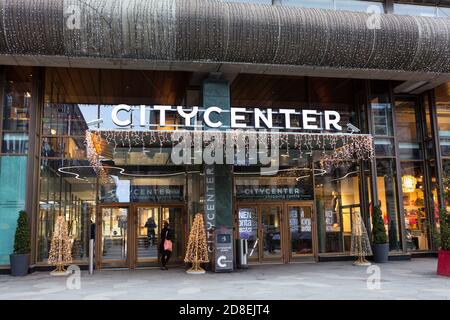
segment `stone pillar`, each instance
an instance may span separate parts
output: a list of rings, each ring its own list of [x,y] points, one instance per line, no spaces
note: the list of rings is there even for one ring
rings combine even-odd
[[[214,231],[232,232],[233,226],[232,185],[232,166],[224,164],[215,164],[211,165],[204,165],[205,179],[205,217],[208,235],[208,245],[211,250],[216,247],[216,240],[214,236]],[[220,114],[211,114],[211,120],[215,122],[219,120],[223,123],[222,127],[214,130],[225,130],[230,127],[230,97],[229,82],[221,79],[218,76],[210,77],[204,81],[202,87],[203,108],[207,108],[215,105],[225,111]],[[221,271],[217,264],[226,265],[225,269],[233,269],[234,262],[233,245],[233,239],[230,245],[231,251],[226,254],[226,250],[221,253],[217,252],[211,256],[212,265],[214,270]],[[226,255],[226,258],[220,255]],[[210,129],[205,127],[206,130]]]

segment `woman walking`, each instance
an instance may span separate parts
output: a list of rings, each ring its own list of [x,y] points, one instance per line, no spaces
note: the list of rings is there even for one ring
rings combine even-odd
[[[173,230],[171,229],[168,221],[164,221],[163,224],[163,229],[161,230],[160,241],[160,245],[159,249],[161,257],[161,270],[168,270],[167,266],[166,265],[168,262],[171,256],[172,252]]]

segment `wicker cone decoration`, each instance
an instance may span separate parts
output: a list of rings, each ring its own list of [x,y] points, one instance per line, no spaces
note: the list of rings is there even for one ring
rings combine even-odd
[[[186,271],[190,274],[204,274],[205,270],[199,265],[202,263],[208,263],[209,261],[207,243],[206,234],[204,225],[203,216],[201,213],[196,213],[192,228],[190,233],[184,261],[187,263],[192,263],[192,267]]]
[[[359,266],[367,266],[372,264],[366,260],[366,256],[372,256],[372,251],[368,235],[363,220],[359,211],[356,211],[354,215],[354,220],[352,228],[351,245],[351,250],[350,255],[357,256],[357,260],[352,264]]]
[[[56,266],[55,270],[52,271],[51,274],[56,276],[61,275],[66,275],[69,273],[65,270],[64,266],[72,262],[71,248],[72,244],[68,235],[68,231],[67,224],[65,220],[64,216],[58,216],[55,224],[54,229],[51,245],[48,261],[48,263]]]

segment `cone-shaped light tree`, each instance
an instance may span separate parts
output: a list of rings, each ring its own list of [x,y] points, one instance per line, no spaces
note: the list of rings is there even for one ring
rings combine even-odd
[[[193,224],[190,233],[184,261],[187,263],[192,263],[192,267],[186,273],[199,274],[205,273],[205,270],[201,268],[200,263],[209,263],[206,234],[203,217],[202,213],[196,213]]]
[[[371,246],[367,232],[363,220],[359,211],[354,212],[354,219],[352,228],[351,245],[351,255],[357,256],[357,260],[354,263],[354,265],[358,265],[365,266],[371,264],[365,258],[372,255],[372,251]]]
[[[54,228],[48,260],[49,264],[55,265],[56,269],[50,274],[57,275],[67,274],[66,273],[64,266],[72,262],[71,248],[72,244],[68,235],[68,230],[66,221],[63,215],[57,217]]]

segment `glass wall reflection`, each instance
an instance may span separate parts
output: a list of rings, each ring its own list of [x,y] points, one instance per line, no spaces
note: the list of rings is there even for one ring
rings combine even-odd
[[[377,159],[377,188],[379,203],[381,207],[382,216],[385,227],[388,234],[389,244],[390,251],[396,251],[401,250],[401,230],[399,226],[397,198],[397,184],[396,163],[395,159]]]
[[[429,248],[428,243],[428,234],[429,230],[428,215],[426,208],[425,200],[424,171],[423,164],[419,162],[402,162],[401,167],[401,175],[403,199],[403,204],[405,224],[406,240],[407,250],[426,250]]]
[[[29,145],[29,124],[31,112],[32,76],[32,69],[29,67],[19,67],[7,66],[3,68],[4,74],[1,84],[4,84],[2,95],[3,112],[0,116],[1,126],[0,139],[1,143],[0,156],[0,224],[1,228],[0,235],[0,265],[5,265],[9,264],[9,256],[13,250],[14,235],[16,227],[19,211],[25,209],[26,184],[28,151]]]
[[[352,226],[354,216],[357,212],[361,213],[359,190],[360,179],[359,176],[359,167],[357,163],[347,163],[338,167],[334,167],[331,171],[324,174],[316,174],[315,179],[315,198],[317,214],[319,242],[319,253],[346,252],[350,251]],[[320,169],[320,162],[315,162],[315,168]]]

